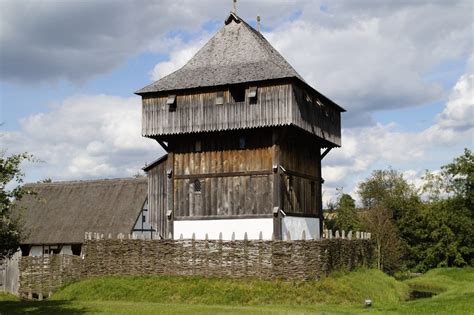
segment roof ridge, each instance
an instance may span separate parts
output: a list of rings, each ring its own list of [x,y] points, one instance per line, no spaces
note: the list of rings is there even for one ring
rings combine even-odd
[[[144,181],[148,179],[144,176],[142,177],[134,177],[112,178],[97,179],[83,180],[70,180],[47,182],[25,183],[24,186],[46,186],[50,185],[52,186],[63,185],[86,184],[97,184],[110,183],[116,181],[116,182],[131,181]]]

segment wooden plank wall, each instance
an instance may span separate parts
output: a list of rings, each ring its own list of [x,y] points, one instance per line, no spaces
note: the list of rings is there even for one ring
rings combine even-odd
[[[306,92],[298,86],[293,84],[263,85],[258,86],[256,104],[250,104],[247,97],[245,102],[234,103],[228,89],[224,87],[224,105],[215,105],[217,91],[198,91],[176,96],[177,107],[173,113],[166,104],[167,96],[154,97],[148,96],[143,96],[142,121],[142,135],[151,137],[178,134],[227,130],[247,129],[258,127],[268,127],[285,126],[293,124],[319,137],[337,145],[341,145],[341,131],[340,112],[334,107],[327,104],[320,106],[316,101],[316,96]]]
[[[155,97],[143,96],[142,121],[142,136],[170,135],[186,133],[242,129],[258,127],[286,125],[291,122],[291,102],[293,97],[290,83],[278,85],[259,85],[256,104],[250,104],[247,96],[245,102],[234,103],[227,88],[224,89],[224,105],[215,105],[217,91],[199,91],[182,95],[178,94],[176,99],[177,105],[176,111],[171,112],[166,104],[167,96]]]
[[[175,219],[186,218],[237,216],[248,216],[271,215],[272,207],[272,193],[273,187],[271,131],[260,130],[253,133],[244,132],[222,135],[192,136],[175,143],[174,152],[174,181]],[[201,184],[201,192],[194,192],[194,182],[197,178]],[[195,152],[195,141],[201,141],[201,152]],[[245,138],[245,148],[239,148],[241,136]]]
[[[166,238],[169,232],[168,227],[166,213],[168,205],[167,196],[167,183],[166,168],[167,160],[163,160],[162,162],[151,169],[147,172],[148,182],[148,205],[150,213],[150,223],[155,228],[162,238]]]
[[[319,215],[319,205],[321,202],[321,188],[320,181],[321,175],[320,148],[318,144],[313,142],[302,135],[289,134],[287,138],[281,143],[281,162],[286,171],[283,177],[283,210],[288,214],[298,214],[311,215],[315,216]]]
[[[297,126],[323,139],[333,143],[339,146],[341,145],[341,115],[338,109],[327,104],[319,105],[317,101],[317,97],[311,93],[307,93],[304,89],[296,85],[293,85],[293,103],[295,104],[292,108],[292,122]]]

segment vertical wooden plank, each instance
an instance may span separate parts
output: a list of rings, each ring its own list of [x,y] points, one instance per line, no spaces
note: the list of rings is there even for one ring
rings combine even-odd
[[[272,144],[273,142],[272,150],[273,154],[272,161],[273,166],[278,168],[274,173],[273,178],[273,208],[282,209],[282,196],[281,194],[282,190],[280,170],[279,166],[281,162],[280,160],[281,156],[280,149],[280,144],[282,139],[280,138],[281,134],[276,130],[274,130],[272,136]],[[282,239],[281,230],[281,223],[280,212],[275,216],[273,216],[273,231],[275,239],[280,240]]]

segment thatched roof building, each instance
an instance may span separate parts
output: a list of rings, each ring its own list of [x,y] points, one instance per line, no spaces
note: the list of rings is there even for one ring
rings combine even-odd
[[[122,179],[79,181],[27,184],[25,188],[36,193],[35,195],[26,195],[17,205],[22,209],[26,231],[29,236],[22,242],[26,244],[77,244],[83,243],[85,231],[89,231],[107,234],[112,233],[131,233],[133,227],[146,200],[147,194],[147,180],[143,178],[128,178]]]

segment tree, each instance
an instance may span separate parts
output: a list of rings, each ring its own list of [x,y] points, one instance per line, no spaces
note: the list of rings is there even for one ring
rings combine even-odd
[[[457,157],[450,163],[441,167],[441,172],[437,174],[427,172],[424,178],[425,183],[423,189],[429,198],[423,214],[423,223],[424,233],[420,233],[421,237],[418,243],[420,248],[420,254],[416,268],[422,271],[439,266],[457,266],[474,265],[474,190],[474,156],[470,150],[465,149],[463,155]]]
[[[392,169],[386,170],[377,170],[373,172],[369,178],[359,184],[358,190],[363,206],[367,209],[367,213],[362,218],[363,227],[369,232],[376,235],[377,250],[377,259],[380,260],[380,266],[384,271],[394,272],[397,268],[401,266],[401,256],[409,265],[413,265],[414,257],[416,254],[410,244],[417,241],[419,230],[416,226],[419,222],[419,213],[422,206],[421,200],[416,189],[405,180],[402,174]]]
[[[31,160],[32,156],[26,153],[5,156],[5,152],[0,153],[0,260],[6,258],[11,257],[18,249],[23,235],[20,216],[13,214],[13,209],[14,201],[21,199],[27,192],[21,185],[24,175],[21,171],[20,166],[22,161],[27,160]],[[11,185],[11,190],[7,187]]]
[[[401,255],[400,241],[397,230],[392,217],[394,217],[389,209],[378,206],[374,206],[363,213],[361,217],[362,221],[362,228],[371,233],[371,238],[375,244],[375,251],[377,268],[389,273],[393,273],[398,270],[401,264],[400,260]]]
[[[336,206],[335,229],[349,231],[357,230],[360,226],[357,210],[355,205],[355,201],[349,194],[341,193],[338,199]]]

